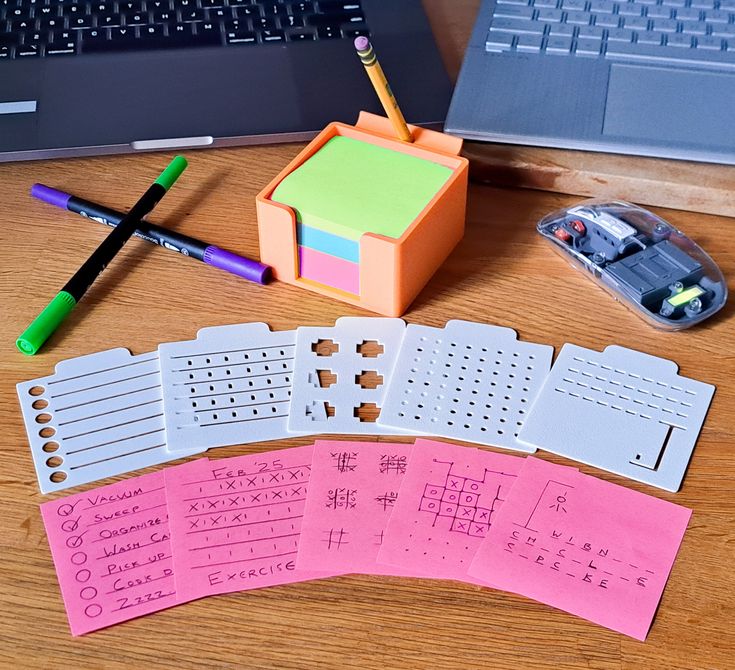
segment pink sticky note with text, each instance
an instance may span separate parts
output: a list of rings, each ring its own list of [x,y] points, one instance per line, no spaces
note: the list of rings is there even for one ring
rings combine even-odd
[[[76,636],[172,606],[184,601],[176,594],[163,472],[156,472],[42,504],[41,510],[72,633]]]
[[[471,565],[470,574],[481,579],[489,579],[500,588],[523,595],[582,617],[640,640],[646,637],[691,515],[691,510],[536,458],[528,458],[523,470]]]
[[[395,505],[413,445],[403,444],[336,441],[317,441],[314,446],[314,455],[297,561],[297,566],[312,569],[317,568],[367,574],[401,576],[425,576],[413,570],[377,564],[377,557],[388,520]]]
[[[313,445],[218,460],[198,460],[166,471],[166,485],[178,592],[188,598],[253,589],[332,576],[335,572],[298,569],[295,563],[311,465]]]
[[[488,531],[514,482],[523,462],[522,458],[418,438],[414,446],[397,502],[387,526],[378,556],[378,562],[413,570],[430,577],[458,580],[483,585],[488,583],[467,576],[467,570],[474,555]]]

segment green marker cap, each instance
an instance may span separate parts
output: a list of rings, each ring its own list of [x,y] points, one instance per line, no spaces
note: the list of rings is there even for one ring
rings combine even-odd
[[[48,338],[65,319],[75,306],[77,302],[72,295],[65,291],[61,291],[54,298],[21,335],[16,341],[16,346],[21,353],[34,356]]]
[[[183,156],[179,155],[174,158],[155,181],[156,184],[158,184],[168,191],[169,189],[176,181],[186,168],[188,166],[188,162]]]

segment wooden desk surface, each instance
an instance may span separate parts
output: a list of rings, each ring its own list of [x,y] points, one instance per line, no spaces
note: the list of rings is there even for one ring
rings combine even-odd
[[[159,342],[192,338],[200,327],[262,319],[276,329],[332,323],[337,317],[365,312],[288,285],[256,286],[134,239],[39,355],[29,359],[14,351],[13,340],[105,235],[104,228],[30,199],[27,190],[37,180],[112,206],[129,205],[131,193],[141,192],[168,158],[161,154],[0,165],[0,188],[5,212],[0,230],[1,351],[0,424],[3,428],[4,466],[0,481],[2,507],[0,547],[0,663],[2,667],[73,668],[438,668],[727,668],[735,665],[735,594],[731,566],[735,556],[735,467],[730,430],[735,417],[734,301],[706,326],[678,334],[657,333],[574,271],[541,243],[533,226],[544,213],[575,201],[572,196],[471,186],[466,237],[407,313],[407,321],[439,326],[454,317],[514,327],[523,339],[560,346],[568,341],[599,349],[613,342],[677,360],[683,374],[718,385],[714,400],[681,492],[670,494],[586,467],[582,471],[693,508],[694,514],[647,642],[641,643],[525,598],[457,583],[423,580],[351,576],[205,599],[75,639],[70,635],[38,507],[47,498],[39,494],[15,392],[15,383],[50,373],[60,360],[113,347],[129,347],[134,354],[154,350]],[[191,167],[151,217],[156,221],[243,254],[257,255],[254,196],[294,155],[298,145],[190,152]],[[735,277],[734,220],[658,210],[708,248],[728,277]],[[309,443],[308,438],[227,448],[210,455],[217,458]],[[432,18],[443,20],[441,2],[432,2]],[[457,23],[445,34],[452,39],[464,29]],[[463,3],[468,26],[474,1]]]

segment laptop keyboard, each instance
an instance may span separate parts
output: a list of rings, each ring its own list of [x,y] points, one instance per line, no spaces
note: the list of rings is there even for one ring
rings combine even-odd
[[[205,46],[250,47],[272,43],[296,42],[369,36],[360,1],[314,0],[310,1],[276,0],[269,2],[245,0],[99,0],[92,2],[77,0],[0,0],[0,60],[46,57],[66,57],[82,54]]]
[[[735,0],[498,0],[486,40],[486,51],[491,52],[516,52],[605,59],[612,61],[679,67],[694,67],[730,71],[735,70]]]

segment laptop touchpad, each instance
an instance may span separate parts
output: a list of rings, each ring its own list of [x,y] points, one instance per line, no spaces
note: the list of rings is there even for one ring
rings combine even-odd
[[[693,143],[710,145],[719,149],[735,148],[735,125],[732,121],[732,111],[735,107],[735,74],[687,71],[623,65],[612,65],[610,75],[603,130],[604,135],[682,144]]]

